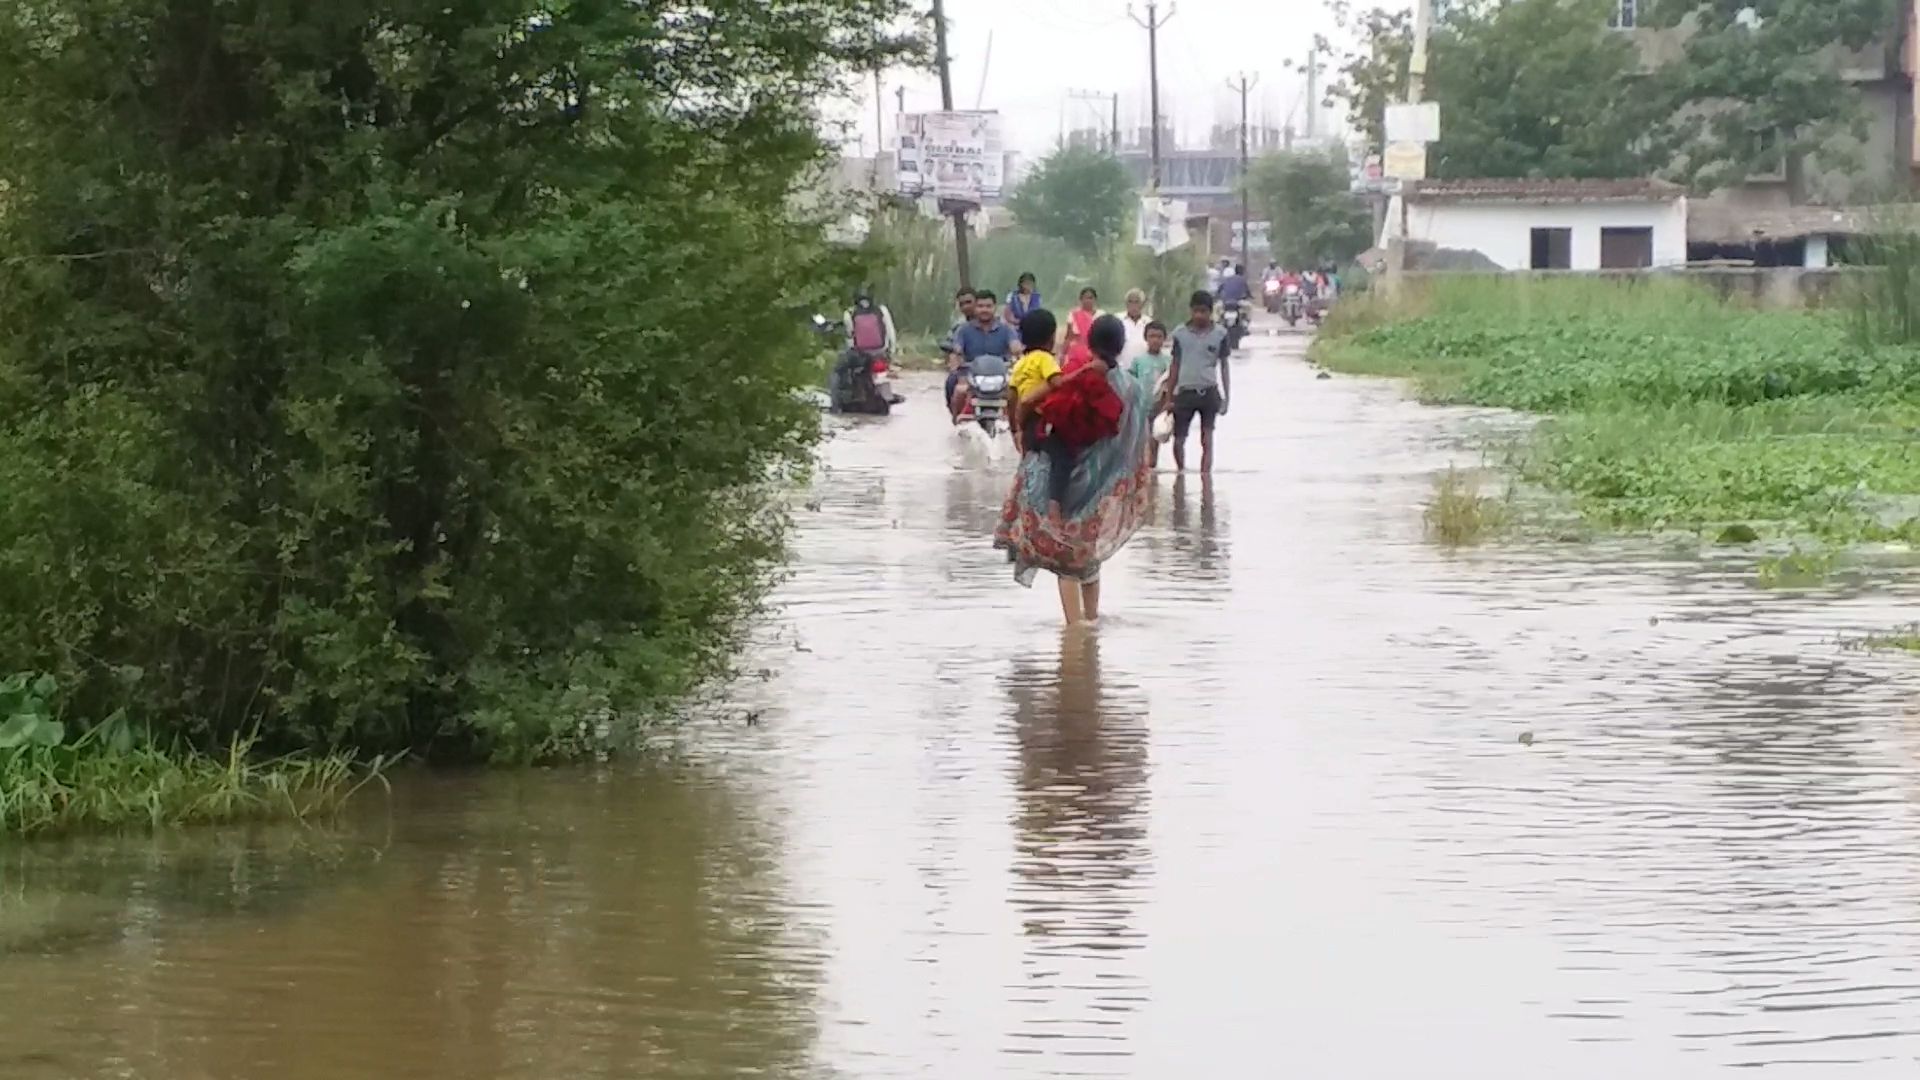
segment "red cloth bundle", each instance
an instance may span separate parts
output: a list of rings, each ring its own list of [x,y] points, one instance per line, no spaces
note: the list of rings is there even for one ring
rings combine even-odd
[[[1118,434],[1124,403],[1102,374],[1069,377],[1038,403],[1038,412],[1054,433],[1071,447],[1081,449]]]

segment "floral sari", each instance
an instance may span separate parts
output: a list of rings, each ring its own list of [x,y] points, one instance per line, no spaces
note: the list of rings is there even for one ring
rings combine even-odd
[[[1048,515],[1050,462],[1046,453],[1024,454],[994,537],[995,547],[1007,551],[1019,583],[1030,586],[1036,573],[1042,569],[1082,583],[1098,580],[1101,565],[1129,541],[1150,509],[1154,483],[1151,464],[1151,430],[1155,398],[1154,379],[1140,377],[1146,370],[1139,365],[1108,371],[1108,382],[1124,404],[1119,433],[1088,448],[1075,457],[1072,477],[1060,519]]]

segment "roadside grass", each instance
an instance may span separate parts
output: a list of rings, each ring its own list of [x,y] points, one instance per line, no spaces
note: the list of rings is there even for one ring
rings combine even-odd
[[[1871,651],[1901,651],[1920,654],[1920,622],[1878,634],[1869,634],[1851,643],[1861,649]]]
[[[56,687],[49,677],[21,673],[0,681],[0,836],[27,836],[278,819],[299,821],[334,813],[368,783],[383,783],[387,760],[363,762],[342,754],[260,758],[249,740],[239,740],[217,755],[182,746],[163,746],[116,715],[78,732],[52,714]]]
[[[1399,298],[1370,295],[1353,311],[1329,320],[1313,358],[1332,371],[1413,378],[1422,400],[1501,407],[1547,415],[1523,443],[1515,464],[1525,479],[1570,495],[1583,517],[1604,528],[1635,531],[1685,530],[1826,542],[1920,541],[1920,350],[1904,345],[1863,343],[1851,330],[1846,312],[1769,312],[1724,302],[1683,281],[1465,276],[1410,284]]]
[[[1510,508],[1506,501],[1481,494],[1479,479],[1475,475],[1450,466],[1445,473],[1436,477],[1433,496],[1426,507],[1424,518],[1429,535],[1448,547],[1466,546],[1477,543],[1500,531],[1510,519]]]

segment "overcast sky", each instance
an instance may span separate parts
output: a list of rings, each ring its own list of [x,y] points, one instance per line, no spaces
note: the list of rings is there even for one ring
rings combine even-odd
[[[1009,147],[1035,157],[1050,149],[1063,128],[1108,124],[1108,105],[1069,100],[1070,89],[1119,94],[1123,129],[1145,127],[1148,110],[1148,34],[1128,16],[1128,0],[947,0],[955,107],[999,109]],[[1203,145],[1213,123],[1238,123],[1238,99],[1226,82],[1243,71],[1260,79],[1249,100],[1252,117],[1305,130],[1304,64],[1314,33],[1337,33],[1323,0],[1178,0],[1176,13],[1160,32],[1161,108],[1185,144]],[[939,108],[938,80],[932,75],[896,70],[885,75],[885,128],[891,138],[897,88],[905,86],[907,112]],[[847,153],[871,152],[874,142],[873,90],[870,79],[855,101],[834,113],[854,123],[846,141]],[[1323,111],[1322,129],[1339,121],[1338,109]],[[1144,18],[1145,0],[1134,0],[1133,10]]]

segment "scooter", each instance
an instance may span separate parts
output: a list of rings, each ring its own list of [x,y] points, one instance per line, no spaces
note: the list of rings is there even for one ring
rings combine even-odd
[[[969,362],[966,377],[970,392],[968,403],[956,419],[956,424],[977,423],[987,436],[994,437],[1004,425],[1009,393],[1009,370],[1006,360],[1000,356],[982,355]]]
[[[891,364],[885,355],[866,352],[850,347],[842,351],[829,376],[828,387],[830,406],[833,412],[885,416],[890,414],[892,406],[904,400],[893,391]],[[844,335],[843,325],[817,314],[813,317],[814,329],[824,338],[837,339]]]

